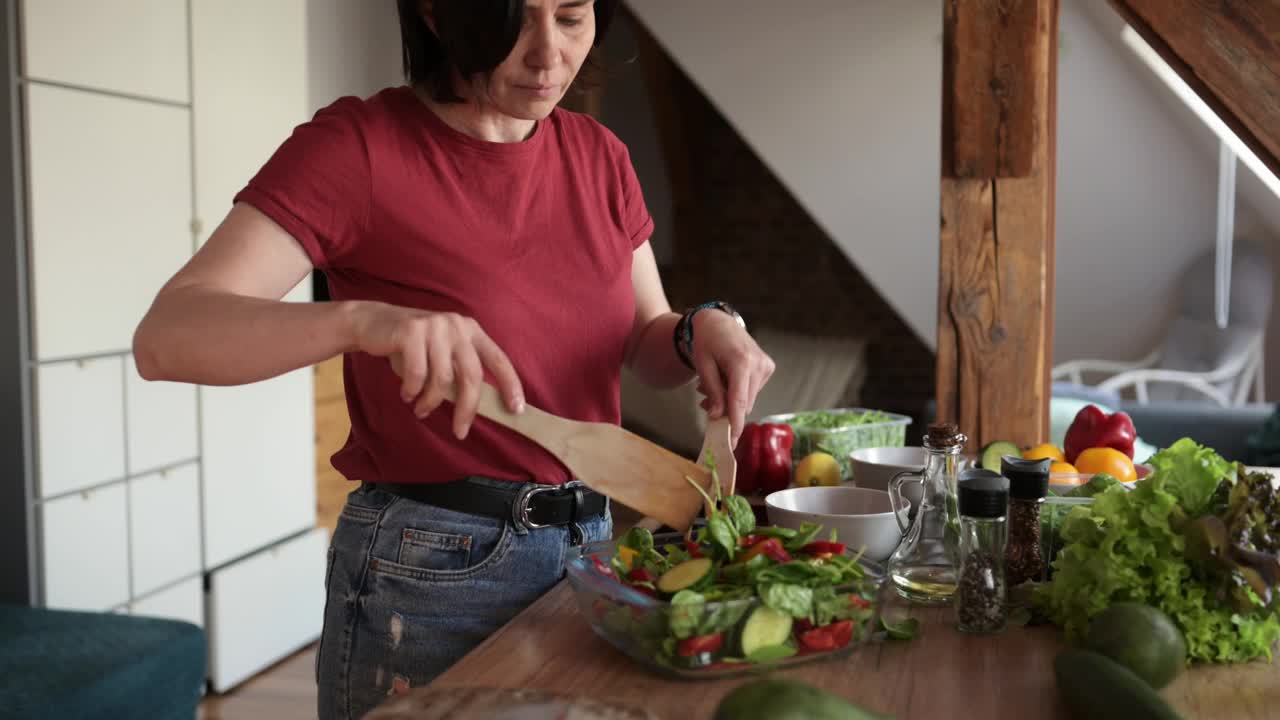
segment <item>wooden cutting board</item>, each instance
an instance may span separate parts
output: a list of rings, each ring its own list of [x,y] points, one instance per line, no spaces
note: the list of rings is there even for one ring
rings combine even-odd
[[[436,689],[425,687],[408,691],[386,702],[365,716],[365,720],[660,720],[659,716],[637,708],[613,704],[589,698],[576,697],[538,690],[488,688],[482,687]]]

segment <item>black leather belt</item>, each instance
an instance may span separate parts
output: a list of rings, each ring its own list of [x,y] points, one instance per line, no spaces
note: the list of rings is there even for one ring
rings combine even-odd
[[[516,482],[479,482],[467,478],[447,483],[375,483],[375,487],[404,498],[459,512],[510,520],[529,529],[565,525],[600,516],[607,510],[607,499],[602,495],[585,487],[581,482],[573,481],[560,485],[544,485]]]

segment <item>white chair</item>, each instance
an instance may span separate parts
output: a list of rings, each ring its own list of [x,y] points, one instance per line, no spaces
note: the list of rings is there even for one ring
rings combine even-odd
[[[1052,378],[1084,386],[1087,373],[1108,376],[1095,384],[1099,390],[1121,393],[1132,392],[1137,402],[1213,402],[1221,406],[1238,406],[1248,403],[1251,390],[1255,402],[1264,402],[1264,339],[1273,299],[1274,271],[1271,258],[1254,244],[1236,240],[1233,253],[1229,324],[1219,329],[1214,318],[1214,273],[1213,252],[1203,255],[1190,265],[1181,278],[1182,297],[1177,313],[1160,345],[1140,361],[1124,362],[1090,359],[1074,360],[1054,367]]]

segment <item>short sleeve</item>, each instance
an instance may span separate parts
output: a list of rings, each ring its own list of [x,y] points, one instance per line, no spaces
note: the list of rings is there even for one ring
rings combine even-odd
[[[654,223],[644,199],[643,192],[626,147],[620,141],[615,140],[616,144],[623,203],[623,220],[624,230],[630,240],[633,249],[637,248],[650,238],[654,229]]]
[[[297,127],[234,200],[251,205],[272,219],[299,242],[310,257],[314,266],[322,269],[339,265],[354,249],[368,226],[371,202],[371,183],[368,151],[359,120],[362,102],[355,98],[343,98],[318,112],[311,121]]]

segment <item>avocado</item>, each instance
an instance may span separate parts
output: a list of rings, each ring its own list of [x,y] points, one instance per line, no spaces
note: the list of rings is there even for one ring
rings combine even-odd
[[[870,712],[857,706],[838,696],[806,684],[784,679],[762,679],[748,682],[739,686],[726,695],[717,707],[713,720],[888,720],[885,716]]]
[[[1128,669],[1105,656],[1089,650],[1072,649],[1062,652],[1054,660],[1054,670],[1061,697],[1072,712],[1072,717],[1082,720],[1181,720],[1180,716],[1143,680]]]
[[[1155,689],[1165,688],[1186,666],[1187,648],[1183,634],[1170,618],[1157,608],[1137,603],[1116,603],[1092,619],[1085,642],[1085,647],[1108,657],[1132,671]]]

